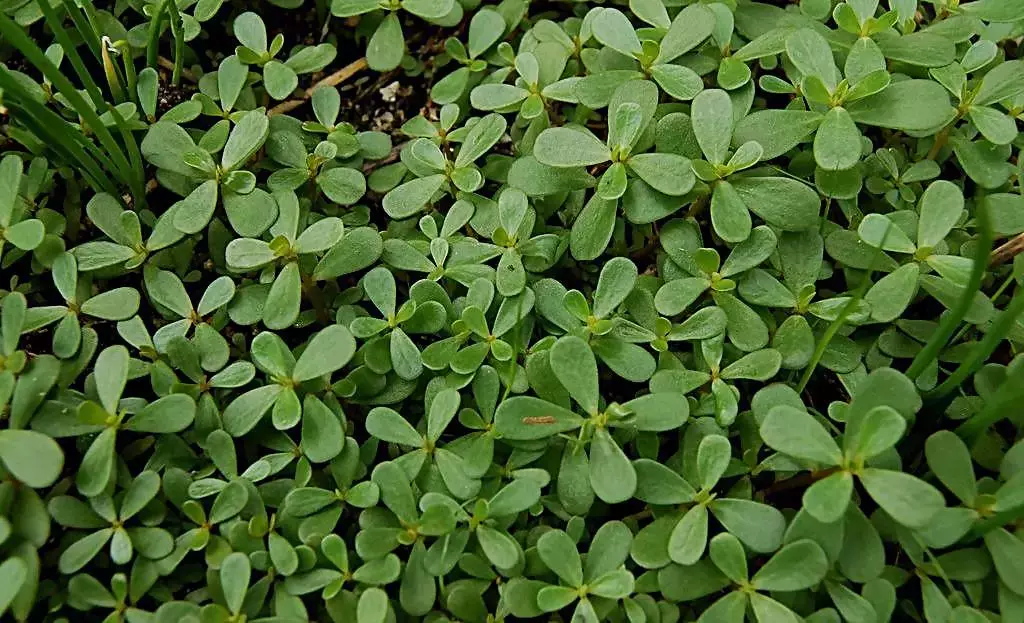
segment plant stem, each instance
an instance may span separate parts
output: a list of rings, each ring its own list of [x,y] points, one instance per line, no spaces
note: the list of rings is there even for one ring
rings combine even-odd
[[[155,68],[158,66],[159,54],[159,49],[160,31],[165,10],[165,1],[157,6],[156,11],[152,17],[149,26],[147,48],[147,66]]]
[[[330,324],[330,319],[323,294],[312,277],[302,276],[302,289],[313,306],[318,320],[322,324]]]
[[[1018,413],[1018,410],[1008,408],[1015,402],[1019,400],[1024,393],[1024,365],[1020,365],[1010,371],[1006,379],[993,396],[988,399],[982,411],[959,426],[955,431],[971,447],[975,440],[991,426],[1004,419]]]
[[[979,369],[992,353],[1006,337],[1016,320],[1024,310],[1024,295],[1015,296],[1010,304],[993,324],[980,343],[972,349],[970,356],[937,388],[925,395],[927,399],[939,399],[953,391],[969,376]]]
[[[926,159],[935,161],[939,153],[947,143],[952,129],[959,117],[958,117],[940,131],[936,136],[933,144],[926,157]]]
[[[961,321],[969,310],[975,295],[980,289],[982,280],[986,271],[988,258],[992,247],[992,234],[984,201],[977,202],[977,217],[980,236],[971,276],[962,296],[955,306],[941,321],[939,327],[925,346],[914,359],[905,374],[914,381],[946,345]]]
[[[175,2],[173,0],[167,3],[170,14],[170,27],[175,40],[175,48],[174,63],[172,73],[172,86],[180,86],[184,52],[184,36],[182,20]]]

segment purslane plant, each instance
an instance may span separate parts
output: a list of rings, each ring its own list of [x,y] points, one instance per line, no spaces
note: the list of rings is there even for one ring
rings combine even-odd
[[[580,622],[1015,621],[1024,617],[1024,448],[1018,404],[1024,399],[1024,194],[1019,123],[1024,117],[1024,3],[1020,0],[735,0],[530,3],[525,0],[280,0],[248,8],[214,0],[130,3],[17,0],[0,6],[0,569],[0,615],[17,621],[211,622],[494,623],[536,619]]]

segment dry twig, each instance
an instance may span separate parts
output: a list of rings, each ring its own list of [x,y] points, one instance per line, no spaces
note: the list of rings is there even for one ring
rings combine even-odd
[[[993,267],[1012,261],[1014,257],[1024,251],[1024,234],[1019,234],[993,251],[990,256],[989,266]]]
[[[335,86],[347,80],[359,72],[367,68],[367,63],[365,57],[357,60],[349,64],[330,75],[319,81],[304,91],[301,98],[286,101],[279,104],[270,110],[268,116],[290,112],[302,105],[311,98],[314,91],[318,88],[325,86]]]

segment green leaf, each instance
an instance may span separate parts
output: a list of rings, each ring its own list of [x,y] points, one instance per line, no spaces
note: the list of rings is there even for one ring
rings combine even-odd
[[[266,300],[263,311],[263,322],[270,329],[276,330],[288,328],[294,324],[299,315],[301,300],[301,279],[298,262],[289,262],[281,270],[275,279]]]
[[[352,205],[361,199],[366,191],[366,180],[360,171],[344,167],[335,167],[324,171],[317,176],[317,184],[328,198],[335,203],[345,206]]]
[[[379,25],[371,37],[366,49],[367,65],[375,71],[384,72],[393,70],[400,64],[405,52],[405,41],[401,25],[396,12],[390,12]]]
[[[749,209],[770,224],[787,231],[800,231],[813,228],[818,222],[820,200],[816,192],[808,186],[795,180],[778,177],[747,177],[735,180],[733,184],[740,198]]]
[[[605,9],[600,11],[593,20],[591,25],[594,37],[604,45],[625,55],[631,57],[639,55],[642,47],[639,39],[628,18],[619,9]]]
[[[594,415],[598,413],[598,373],[596,361],[590,347],[580,337],[567,336],[558,340],[550,352],[551,364],[557,378],[566,390],[587,414]]]
[[[868,493],[894,520],[908,527],[918,529],[927,526],[937,512],[945,506],[942,494],[933,486],[907,473],[866,467],[860,474],[861,481]]]
[[[732,138],[734,123],[732,102],[727,92],[719,89],[704,90],[694,98],[691,109],[691,118],[696,138],[707,160],[714,164],[724,164]]]
[[[248,556],[243,553],[235,552],[230,554],[222,561],[220,569],[220,579],[225,601],[230,612],[237,613],[241,611],[250,580],[251,568]]]
[[[129,362],[130,358],[127,349],[122,346],[112,346],[103,350],[97,358],[94,374],[97,394],[104,409],[109,413],[116,413],[121,395],[127,382]]]
[[[930,131],[945,125],[953,118],[955,111],[949,101],[948,92],[937,83],[929,80],[910,79],[894,83],[879,93],[852,103],[847,108],[854,122],[880,127],[910,131]]]
[[[940,431],[929,436],[925,445],[925,455],[929,467],[936,477],[966,505],[972,505],[978,493],[972,459],[968,447],[953,431]]]
[[[573,430],[580,427],[584,421],[582,417],[568,410],[541,399],[528,396],[517,396],[501,402],[495,415],[495,427],[502,436],[518,440],[543,439],[556,434]]]
[[[824,552],[818,544],[811,540],[800,540],[787,545],[774,555],[754,576],[751,581],[754,587],[762,591],[774,591],[785,592],[801,590],[812,587],[824,578],[830,566]]]
[[[893,408],[884,405],[875,407],[866,413],[861,419],[853,434],[849,432],[844,439],[844,448],[847,454],[851,456],[856,460],[865,460],[871,458],[892,447],[899,441],[907,427],[905,418]]]
[[[0,460],[13,477],[32,488],[43,488],[52,485],[58,478],[63,468],[64,456],[59,446],[51,437],[34,431],[22,430],[0,430]]]
[[[919,247],[933,248],[946,238],[949,233],[960,219],[964,208],[964,200],[962,192],[957,186],[948,181],[940,180],[930,184],[921,197],[920,206],[920,217],[918,221],[917,236],[917,243]]]
[[[234,437],[240,437],[252,430],[266,414],[274,403],[278,395],[282,390],[282,386],[275,384],[271,384],[251,390],[235,398],[225,409],[223,415],[223,422],[225,430]]]
[[[612,158],[608,147],[586,130],[567,127],[548,128],[539,135],[534,146],[534,157],[541,163],[549,166],[560,167],[566,167],[589,166],[606,162]]]
[[[794,457],[825,465],[838,465],[842,459],[842,453],[832,437],[818,421],[805,411],[786,405],[781,405],[771,409],[761,424],[760,431],[763,441],[774,449]]]
[[[342,325],[332,325],[317,333],[310,341],[296,362],[291,376],[298,382],[303,382],[329,374],[343,367],[354,355],[356,348],[356,343],[348,329]]]
[[[872,321],[880,322],[891,322],[901,316],[913,300],[917,293],[917,287],[920,270],[918,264],[912,263],[903,266],[881,279],[872,286],[865,295],[864,300],[870,305]]]
[[[688,5],[677,14],[668,31],[662,39],[660,45],[660,53],[656,60],[659,65],[669,63],[698,46],[711,35],[716,23],[716,14],[702,4]]]
[[[716,233],[726,242],[737,243],[742,242],[747,239],[750,234],[752,222],[748,208],[735,188],[728,182],[723,180],[716,185],[712,195],[710,212],[712,224]]]
[[[591,486],[598,498],[609,504],[624,502],[632,498],[637,486],[637,477],[632,465],[622,450],[605,429],[599,429],[594,433],[590,450],[590,476]]]
[[[257,110],[246,113],[232,130],[222,152],[221,167],[226,171],[234,171],[248,161],[263,145],[269,133],[269,120],[264,112]]]
[[[427,177],[416,179],[405,183],[387,193],[383,200],[383,206],[388,215],[396,219],[403,219],[414,215],[429,205],[434,195],[439,191],[446,180],[445,175],[432,175]]]
[[[839,520],[845,513],[853,491],[853,476],[849,472],[840,471],[814,483],[805,492],[802,499],[804,507],[810,515],[819,521],[826,524],[832,524]]]
[[[698,561],[703,554],[707,544],[708,526],[708,513],[706,507],[702,505],[695,505],[689,509],[672,530],[668,544],[668,554],[672,561],[682,565],[692,565]]]
[[[1024,561],[1024,542],[1004,528],[998,527],[984,535],[984,540],[987,550],[992,557],[995,568],[1001,581],[1012,590],[1018,594],[1024,590],[1024,577],[1021,573],[1021,566]]]
[[[814,152],[815,160],[819,166],[826,170],[833,171],[846,170],[852,168],[860,160],[861,146],[861,134],[846,109],[839,107],[834,107],[826,114],[819,127],[814,139]]]
[[[799,71],[805,76],[812,76],[821,79],[829,90],[834,90],[839,82],[840,76],[827,40],[816,31],[809,28],[804,28],[792,33],[786,40],[786,52],[790,59]]]
[[[571,587],[578,587],[582,585],[584,580],[582,563],[574,542],[565,532],[555,529],[544,533],[537,541],[537,553],[546,566]]]

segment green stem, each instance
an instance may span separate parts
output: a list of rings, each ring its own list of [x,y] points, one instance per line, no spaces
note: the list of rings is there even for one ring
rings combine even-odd
[[[175,2],[173,0],[166,3],[170,13],[170,24],[175,43],[174,65],[172,73],[172,83],[175,87],[180,85],[184,54],[184,35],[181,17]]]
[[[983,365],[1012,329],[1013,325],[1024,310],[1024,295],[1019,295],[1014,297],[1009,305],[990,328],[983,339],[971,352],[969,358],[965,361],[937,388],[928,393],[925,397],[930,400],[939,399],[946,396],[960,386],[967,377],[973,374]]]
[[[147,51],[147,66],[157,70],[159,63],[159,46],[160,32],[165,9],[165,3],[161,3],[157,7],[154,14],[151,19],[148,32]]]
[[[314,280],[310,277],[302,276],[302,288],[307,297],[314,308],[318,320],[322,325],[330,324],[330,319],[323,294]]]
[[[863,297],[871,281],[872,270],[868,270],[862,280],[850,301],[844,306],[837,317],[826,329],[814,352],[811,360],[805,369],[797,389],[797,393],[803,393],[812,375],[818,364],[823,357],[828,345],[845,323],[846,319]]]
[[[971,446],[977,438],[991,426],[1008,417],[1015,414],[1019,410],[1008,408],[1024,395],[1024,365],[1019,365],[1010,369],[1006,379],[995,393],[987,401],[982,411],[959,426],[955,432]]]
[[[914,359],[905,374],[913,380],[920,376],[931,362],[936,359],[941,349],[945,347],[972,305],[975,294],[980,290],[982,282],[988,263],[988,258],[992,249],[993,239],[987,210],[984,202],[977,202],[976,215],[979,234],[977,249],[975,253],[973,271],[963,294],[956,304],[942,320],[937,330],[925,346]]]

